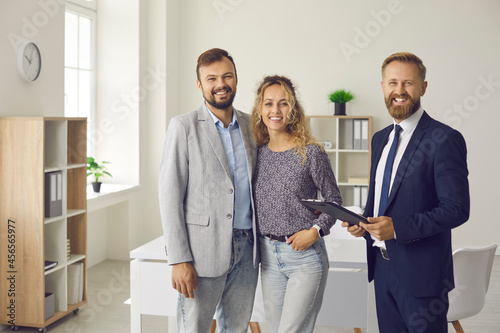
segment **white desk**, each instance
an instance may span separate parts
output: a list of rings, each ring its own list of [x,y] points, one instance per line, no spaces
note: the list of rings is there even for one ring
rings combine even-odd
[[[364,239],[340,239],[332,229],[333,236],[325,238],[329,255],[331,261],[327,287],[324,297],[323,305],[316,324],[318,326],[355,327],[366,328],[368,333],[378,333],[375,312],[373,285],[367,283],[365,244]],[[134,259],[130,264],[131,274],[131,332],[136,333],[141,332],[141,314],[175,317],[178,293],[171,286],[171,270],[168,264],[164,249],[163,237],[160,237],[130,252],[130,257]],[[255,305],[251,321],[258,322],[265,322],[264,311],[260,284],[257,289]],[[168,332],[176,332],[175,320],[169,319]]]

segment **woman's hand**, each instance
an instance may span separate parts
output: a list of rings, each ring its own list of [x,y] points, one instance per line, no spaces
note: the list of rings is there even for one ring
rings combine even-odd
[[[320,238],[317,229],[314,227],[308,230],[302,230],[289,237],[286,242],[287,244],[291,244],[292,248],[297,251],[303,251],[310,247],[316,241]]]

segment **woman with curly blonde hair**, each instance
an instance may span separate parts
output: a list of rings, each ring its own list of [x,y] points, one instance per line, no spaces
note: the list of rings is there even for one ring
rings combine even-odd
[[[324,241],[321,236],[328,234],[335,220],[324,213],[316,217],[312,211],[301,204],[300,199],[317,198],[318,190],[326,201],[342,204],[340,193],[326,152],[310,135],[302,106],[297,99],[294,86],[288,78],[281,76],[267,76],[260,85],[252,113],[252,131],[259,149],[254,178],[254,200],[261,255],[261,279],[268,326],[271,332],[313,332],[315,322],[321,306],[328,273],[329,262]]]
[[[315,144],[322,147],[310,134],[308,123],[305,117],[305,113],[295,94],[295,88],[291,80],[286,77],[276,75],[274,76],[267,76],[259,86],[251,117],[251,128],[257,145],[263,145],[270,141],[269,131],[266,125],[262,120],[261,114],[262,114],[264,92],[269,86],[276,85],[280,85],[284,91],[286,99],[290,106],[289,121],[286,130],[293,137],[295,144],[295,151],[301,155],[305,162],[305,146],[309,144]]]

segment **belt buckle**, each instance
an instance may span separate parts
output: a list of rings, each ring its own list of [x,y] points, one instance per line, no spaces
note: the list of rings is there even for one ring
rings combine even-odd
[[[288,237],[286,236],[274,236],[275,235],[269,234],[268,236],[271,241],[276,242],[282,242],[286,241]],[[275,237],[273,239],[273,236]],[[282,240],[283,239],[285,240]]]
[[[390,260],[387,249],[385,249],[381,247],[379,247],[381,255],[382,255],[383,259],[388,260]]]

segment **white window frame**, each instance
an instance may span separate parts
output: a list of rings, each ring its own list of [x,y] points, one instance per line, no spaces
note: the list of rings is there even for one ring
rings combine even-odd
[[[65,12],[69,12],[81,16],[87,17],[92,20],[91,43],[91,65],[90,63],[91,71],[91,82],[90,91],[91,99],[89,115],[87,118],[88,125],[87,136],[87,152],[88,156],[93,156],[95,149],[93,137],[95,131],[97,115],[96,114],[96,72],[97,68],[96,63],[96,53],[97,9],[96,0],[92,1],[93,2],[82,0],[67,0],[66,5]],[[68,68],[65,63],[65,69]]]
[[[90,10],[97,11],[97,0],[93,0],[89,1],[85,0],[66,0],[67,4],[72,4],[77,5]]]

